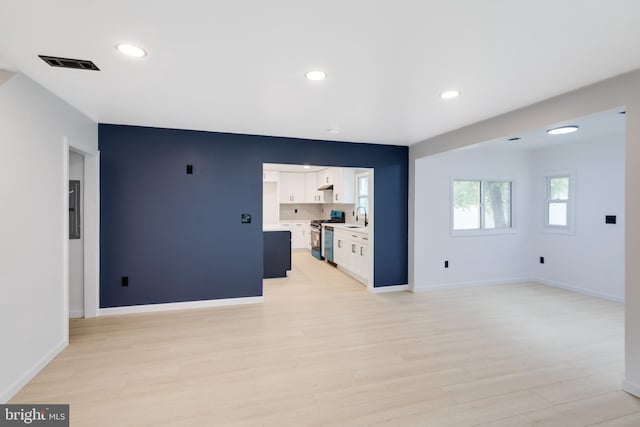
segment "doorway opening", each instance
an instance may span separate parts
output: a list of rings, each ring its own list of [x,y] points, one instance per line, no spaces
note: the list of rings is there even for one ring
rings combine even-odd
[[[293,257],[287,255],[279,261],[271,255],[275,252],[282,253],[286,248],[275,249],[265,246],[265,271],[273,272],[271,262],[279,262],[283,265],[290,261],[294,276],[297,264],[315,277],[334,274],[329,269],[336,270],[372,292],[374,280],[373,275],[374,215],[373,208],[374,168],[331,167],[314,165],[264,163],[263,168],[263,230],[266,241],[274,241],[275,232],[289,233],[290,243],[287,250]],[[285,267],[274,270],[280,274],[264,276],[286,278],[291,275]]]
[[[62,241],[64,297],[63,326],[68,337],[69,318],[86,317],[97,317],[99,308],[99,211],[100,207],[99,196],[99,152],[86,150],[69,142],[68,137],[63,137],[62,146],[62,168],[63,172],[61,203],[65,213]]]
[[[68,247],[69,277],[69,318],[80,318],[84,317],[84,235],[83,229],[84,225],[84,190],[85,160],[83,155],[73,150],[69,150],[69,165],[68,169],[69,183],[69,243]]]

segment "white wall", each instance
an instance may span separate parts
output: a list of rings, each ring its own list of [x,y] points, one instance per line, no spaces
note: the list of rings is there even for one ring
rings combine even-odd
[[[533,262],[532,275],[536,281],[618,301],[624,301],[624,134],[598,140],[559,145],[554,147],[533,151],[533,197],[531,211],[537,214],[537,219],[532,225],[532,260],[537,260],[541,256],[545,256],[545,263]],[[573,170],[575,174],[575,232],[568,235],[547,232],[543,227],[545,202],[545,177],[552,172]],[[605,215],[617,215],[617,225],[605,224]]]
[[[2,328],[2,349],[0,353],[0,402],[7,401],[67,344],[68,294],[64,276],[67,270],[65,250],[68,237],[66,233],[68,219],[67,178],[68,153],[64,148],[64,136],[73,145],[91,152],[97,152],[97,124],[25,76],[17,74],[0,86],[0,237],[0,324]]]
[[[527,277],[527,237],[529,226],[528,209],[530,153],[485,148],[452,151],[416,160],[415,179],[419,190],[415,195],[415,268],[414,290],[424,289],[522,280]],[[513,215],[514,233],[466,236],[451,236],[451,196],[450,181],[454,178],[483,179],[508,179],[513,181]],[[444,260],[449,260],[449,268],[444,268]]]
[[[80,181],[80,212],[81,216],[80,225],[81,231],[79,239],[69,239],[69,318],[76,318],[83,317],[84,313],[84,264],[83,260],[84,256],[84,206],[84,156],[72,151],[69,154],[69,180],[76,180]]]
[[[415,195],[415,240],[414,251],[416,258],[414,290],[422,289],[531,280],[617,301],[624,301],[624,134],[591,141],[584,141],[528,151],[512,151],[489,146],[445,152],[416,160],[415,180],[422,190]],[[450,182],[451,178],[486,179],[514,179],[513,208],[514,234],[451,236],[451,195]],[[550,174],[572,170],[576,182],[574,204],[576,215],[574,232],[570,234],[553,233],[544,228],[545,177]],[[605,224],[605,215],[617,215],[617,225]],[[546,259],[544,265],[538,262],[540,255]],[[444,260],[449,260],[449,269],[444,269]]]

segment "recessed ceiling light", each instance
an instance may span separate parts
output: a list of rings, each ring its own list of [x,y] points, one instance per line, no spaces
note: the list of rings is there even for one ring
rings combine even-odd
[[[327,132],[333,134],[338,134],[339,132],[339,130],[335,128],[331,128],[327,129]]]
[[[305,74],[305,76],[308,80],[317,81],[326,79],[327,76],[325,72],[316,70],[314,71],[310,71]]]
[[[440,93],[440,97],[443,99],[452,99],[457,97],[461,95],[461,92],[457,90],[451,90]]]
[[[574,125],[570,125],[572,126],[565,126],[547,130],[548,135],[558,135],[567,134],[575,132],[579,129],[579,127]]]
[[[306,169],[310,169],[310,166],[308,165],[304,165],[303,168]]]
[[[147,54],[145,50],[139,47],[129,44],[116,44],[116,49],[121,53],[128,56],[138,58],[145,57]]]

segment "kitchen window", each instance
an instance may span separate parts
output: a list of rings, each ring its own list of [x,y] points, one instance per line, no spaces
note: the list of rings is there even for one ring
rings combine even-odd
[[[512,182],[507,180],[471,180],[453,179],[452,184],[452,228],[456,235],[482,230],[512,230]]]
[[[356,177],[356,199],[357,203],[356,207],[357,209],[361,207],[364,208],[365,212],[369,215],[369,176],[368,172],[363,174],[358,174]]]

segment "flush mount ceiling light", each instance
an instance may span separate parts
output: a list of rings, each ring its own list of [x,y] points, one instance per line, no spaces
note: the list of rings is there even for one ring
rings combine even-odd
[[[442,92],[439,96],[443,99],[452,99],[456,98],[461,95],[461,92],[457,90],[447,90],[449,91]]]
[[[136,58],[141,58],[146,56],[147,52],[143,49],[139,47],[130,44],[122,43],[116,45],[116,49],[121,53],[128,56]]]
[[[561,135],[576,132],[579,128],[580,127],[573,125],[569,126],[565,126],[551,129],[547,130],[547,134],[552,135]]]
[[[326,73],[322,71],[314,70],[315,71],[310,71],[305,74],[305,76],[308,80],[317,81],[323,80],[327,77]]]

